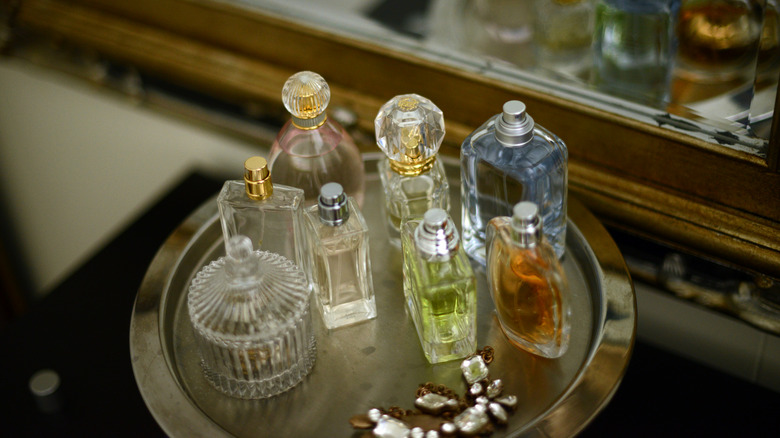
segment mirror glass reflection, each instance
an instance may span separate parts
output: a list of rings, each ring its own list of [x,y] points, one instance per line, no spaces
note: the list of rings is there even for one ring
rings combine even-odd
[[[780,32],[776,0],[322,0],[314,3],[303,0],[222,0],[291,19],[335,33],[405,51],[421,57],[541,91],[643,121],[675,129],[700,138],[760,156],[766,156],[780,66]]]

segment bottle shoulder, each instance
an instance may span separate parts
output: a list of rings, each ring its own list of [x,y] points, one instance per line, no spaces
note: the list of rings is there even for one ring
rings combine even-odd
[[[296,210],[302,207],[305,192],[301,189],[280,184],[273,184],[273,194],[267,198],[262,200],[252,200],[246,193],[245,184],[243,180],[230,180],[225,182],[217,200],[220,205],[230,205],[245,208]]]
[[[302,129],[297,127],[288,120],[278,134],[272,146],[269,162],[272,166],[282,153],[293,156],[308,158],[321,156],[330,153],[336,153],[346,148],[350,152],[358,150],[352,138],[340,124],[331,118],[327,118],[324,124],[314,129]]]
[[[534,136],[530,142],[520,146],[505,146],[498,141],[495,134],[495,116],[468,136],[464,141],[462,147],[462,158],[466,161],[474,161],[478,160],[510,166],[514,165],[524,167],[552,160],[564,163],[568,160],[568,150],[564,142],[556,135],[540,125],[534,126]]]

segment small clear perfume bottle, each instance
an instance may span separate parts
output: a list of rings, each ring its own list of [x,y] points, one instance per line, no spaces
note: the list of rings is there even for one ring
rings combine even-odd
[[[311,207],[306,210],[307,238],[309,265],[312,272],[313,288],[326,326],[331,329],[375,318],[376,310],[369,253],[368,227],[354,199],[346,195],[339,183],[328,183],[322,186],[317,205]]]
[[[488,282],[501,327],[510,341],[518,347],[540,356],[548,358],[557,358],[564,354],[569,344],[571,315],[568,286],[564,272],[553,250],[542,233],[542,221],[536,204],[529,202],[520,202],[514,208],[512,217],[496,217],[489,222],[487,232],[488,258],[487,272]]]
[[[277,254],[264,251],[253,251],[250,239],[239,235],[231,238],[227,243],[227,256],[222,257],[201,269],[191,283],[188,294],[188,310],[205,377],[213,387],[230,396],[247,399],[266,398],[288,390],[301,381],[312,370],[316,357],[316,342],[311,321],[308,283],[303,272],[289,260]]]
[[[270,172],[265,159],[261,157],[251,157],[244,162],[244,179],[226,181],[217,199],[225,244],[234,236],[241,235],[249,237],[255,248],[276,253],[285,257],[302,267],[304,246],[302,225],[304,190],[279,184],[272,184]]]
[[[362,205],[365,187],[365,170],[361,155],[352,138],[339,123],[328,117],[325,111],[330,101],[330,89],[327,83],[319,74],[308,71],[301,71],[291,76],[283,86],[282,97],[284,105],[292,117],[282,128],[272,146],[269,157],[269,167],[273,172],[278,183],[304,189],[306,206],[316,204],[321,186],[327,182],[339,182],[348,195],[353,197]]]
[[[398,95],[384,104],[379,111],[375,120],[376,142],[387,156],[378,163],[378,170],[384,191],[387,224],[391,242],[396,245],[400,245],[400,227],[403,221],[421,217],[431,208],[449,209],[449,188],[443,165],[437,158],[437,153],[445,134],[443,115],[440,109],[426,98],[415,94]]]
[[[565,77],[579,81],[589,72],[592,58],[591,53],[591,48],[595,10],[594,0],[534,0],[535,25],[534,38],[537,65],[543,68],[557,73]]]
[[[592,80],[596,87],[612,95],[621,96],[630,100],[665,110],[669,98],[671,77],[675,62],[676,45],[675,28],[681,0],[597,0],[593,42],[593,65]]]
[[[409,311],[412,316],[424,353],[430,363],[438,363],[465,357],[473,353],[476,347],[476,279],[468,259],[461,246],[458,233],[451,218],[444,209],[434,208],[425,213],[422,220],[409,220],[403,224],[401,233],[403,252],[404,293]]]
[[[467,137],[462,144],[461,159],[462,222],[465,248],[470,257],[485,266],[485,232],[488,221],[496,216],[510,216],[513,205],[521,201],[531,201],[540,206],[545,232],[559,258],[563,256],[565,246],[567,191],[567,169],[568,151],[563,141],[551,132],[536,124],[526,112],[526,106],[520,101],[509,101],[504,104],[503,113],[493,117]]]

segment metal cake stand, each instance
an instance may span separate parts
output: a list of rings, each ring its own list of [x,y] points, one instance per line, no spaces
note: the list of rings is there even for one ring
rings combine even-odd
[[[423,382],[442,383],[462,394],[467,390],[459,368],[460,360],[431,366],[425,359],[413,324],[403,305],[401,251],[389,242],[380,207],[381,185],[375,167],[380,154],[366,154],[366,204],[362,209],[370,228],[370,252],[378,315],[373,321],[328,331],[313,308],[318,354],[312,373],[288,392],[266,400],[235,400],[213,389],[202,375],[186,305],[186,295],[191,278],[206,264],[225,253],[215,198],[195,210],[162,245],[149,267],[136,298],[130,329],[131,358],[136,382],[149,409],[167,435],[183,437],[205,436],[272,437],[352,436],[355,432],[347,420],[374,407],[413,409],[415,389]],[[511,346],[499,328],[483,271],[477,270],[478,292],[478,347],[489,345],[495,349],[495,359],[489,367],[491,378],[504,381],[504,393],[518,396],[518,407],[506,426],[495,429],[494,437],[528,437],[571,436],[582,430],[611,399],[628,365],[636,334],[636,302],[633,287],[621,253],[605,229],[580,203],[570,197],[568,207],[568,228],[563,266],[572,292],[572,324],[570,349],[559,359],[541,359]],[[459,161],[444,157],[445,167],[450,182],[451,210],[460,230]]]

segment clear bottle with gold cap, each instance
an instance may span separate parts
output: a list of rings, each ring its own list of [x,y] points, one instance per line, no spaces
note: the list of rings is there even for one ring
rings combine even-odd
[[[272,184],[270,171],[264,158],[255,156],[246,160],[244,164],[244,179],[226,181],[217,199],[225,244],[234,236],[241,235],[249,237],[255,248],[284,256],[306,271],[303,265],[304,238],[302,227],[304,193],[301,189],[278,184]]]
[[[321,186],[329,181],[341,184],[348,196],[354,197],[360,206],[362,205],[365,187],[365,170],[361,155],[352,138],[338,122],[328,117],[325,111],[330,101],[330,89],[326,81],[319,74],[309,71],[302,71],[291,76],[284,85],[282,91],[282,101],[292,117],[282,128],[272,146],[269,157],[269,168],[273,171],[275,180],[279,183],[303,189],[306,205],[316,205]]]
[[[404,293],[408,308],[414,322],[424,354],[430,363],[437,363],[466,357],[476,350],[476,279],[468,259],[460,243],[459,236],[452,219],[444,209],[434,208],[427,211],[421,220],[415,219],[404,222],[401,233],[403,256]]]
[[[322,186],[317,205],[308,208],[305,213],[307,236],[307,248],[306,255],[309,259],[313,288],[325,325],[331,329],[364,321],[377,317],[369,253],[368,227],[354,198],[347,196],[339,183],[328,183]]]
[[[569,292],[565,275],[552,247],[542,233],[543,225],[537,205],[532,202],[520,202],[514,206],[512,217],[501,216],[490,220],[487,230],[487,278],[500,325],[508,339],[518,347],[540,356],[548,358],[557,358],[564,354],[569,345],[571,312]]]
[[[449,209],[449,188],[443,165],[437,158],[437,153],[445,135],[445,127],[442,111],[428,99],[415,93],[396,96],[381,107],[375,119],[375,131],[377,144],[387,156],[378,163],[378,170],[384,191],[386,216],[390,239],[396,245],[400,244],[400,228],[403,221],[415,218],[419,219],[431,208]]]

